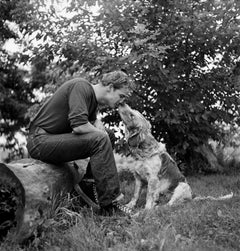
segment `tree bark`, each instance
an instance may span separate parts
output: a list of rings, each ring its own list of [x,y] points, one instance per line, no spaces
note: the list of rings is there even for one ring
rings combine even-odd
[[[6,164],[0,163],[0,212],[3,217],[1,215],[0,226],[0,238],[4,238],[10,229],[17,242],[21,242],[32,234],[41,221],[46,218],[52,205],[52,199],[59,195],[63,196],[72,191],[74,184],[79,183],[85,171],[86,164],[86,160],[80,161],[77,162],[83,165],[78,168],[72,163],[65,163],[58,166],[31,159],[24,159]]]
[[[212,149],[210,145],[206,144],[199,146],[196,150],[200,153],[207,159],[209,164],[210,164],[210,170],[213,172],[223,172],[224,168],[219,162],[217,157],[213,150]]]

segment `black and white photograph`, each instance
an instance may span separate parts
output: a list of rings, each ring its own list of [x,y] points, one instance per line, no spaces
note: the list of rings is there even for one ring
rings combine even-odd
[[[0,251],[240,251],[240,0],[0,0]]]

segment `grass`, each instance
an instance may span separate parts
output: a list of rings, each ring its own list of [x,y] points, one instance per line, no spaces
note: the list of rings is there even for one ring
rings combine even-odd
[[[38,235],[30,242],[22,246],[11,243],[11,237],[8,237],[0,246],[0,250],[7,251],[47,250],[51,251],[72,250],[70,251],[112,250],[123,251],[128,250],[153,251],[158,250],[197,251],[212,250],[221,251],[240,250],[240,174],[235,173],[230,175],[210,175],[206,176],[202,175],[188,177],[188,180],[195,194],[204,196],[205,195],[220,196],[234,191],[234,197],[225,201],[192,201],[170,208],[160,206],[150,211],[144,211],[143,208],[145,201],[145,190],[142,194],[136,209],[141,211],[139,215],[133,219],[118,217],[101,217],[93,215],[91,211],[85,208],[81,209],[78,213],[74,212],[69,209],[71,203],[70,199],[64,200],[42,224],[39,228]],[[133,189],[133,177],[125,172],[120,175],[122,189],[125,194],[126,200],[129,200],[132,195]]]

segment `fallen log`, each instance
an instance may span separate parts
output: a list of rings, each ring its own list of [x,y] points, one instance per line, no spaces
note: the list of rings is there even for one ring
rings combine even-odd
[[[18,242],[21,242],[30,236],[36,229],[36,228],[41,220],[46,218],[46,214],[48,213],[52,203],[52,199],[58,195],[64,196],[64,194],[70,193],[76,184],[78,184],[85,172],[86,160],[83,160],[82,163],[78,164],[81,168],[77,168],[73,163],[66,163],[56,166],[32,159],[23,159],[6,164],[0,163],[0,240],[4,238],[9,231],[14,235],[14,239]]]

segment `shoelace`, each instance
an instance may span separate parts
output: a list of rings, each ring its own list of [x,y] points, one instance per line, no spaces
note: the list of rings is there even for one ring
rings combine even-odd
[[[87,183],[89,187],[90,184],[92,191],[92,196],[95,198],[92,198],[96,204],[99,204],[98,196],[95,182],[93,179],[87,179],[89,178],[85,179],[85,178],[81,181],[84,182],[86,185]],[[87,194],[88,196],[90,195],[88,194]]]
[[[93,186],[92,186],[94,198],[96,203],[99,204],[98,196],[95,183],[93,183]]]
[[[113,204],[120,210],[129,215],[132,213],[132,209],[122,204],[116,202],[116,203]]]

